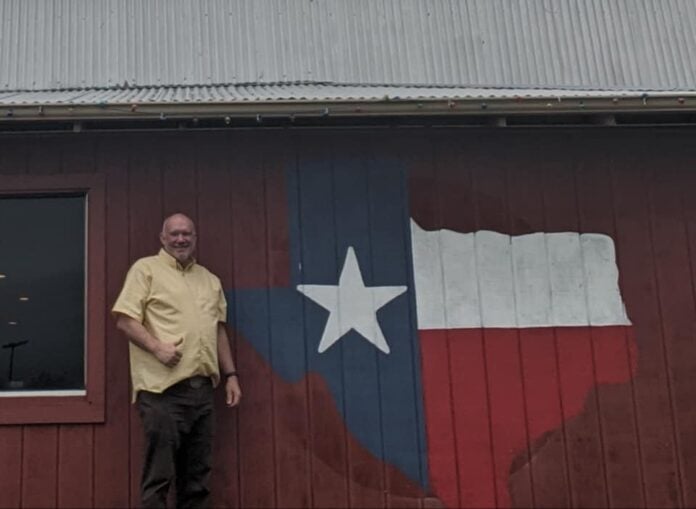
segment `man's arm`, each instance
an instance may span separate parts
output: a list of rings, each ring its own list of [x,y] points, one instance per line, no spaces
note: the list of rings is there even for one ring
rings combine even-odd
[[[221,375],[225,381],[226,401],[227,406],[232,407],[237,405],[241,398],[241,391],[238,376],[233,376],[225,377],[226,374],[236,372],[234,361],[231,352],[229,341],[225,327],[223,323],[219,322],[217,329],[217,344],[219,364]]]
[[[184,338],[179,339],[176,343],[167,343],[161,341],[150,333],[140,322],[129,316],[119,313],[116,324],[117,328],[128,337],[129,340],[142,349],[152,354],[163,364],[171,368],[177,365],[183,355],[179,348]]]

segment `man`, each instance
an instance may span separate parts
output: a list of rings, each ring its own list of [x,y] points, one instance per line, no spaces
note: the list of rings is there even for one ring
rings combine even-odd
[[[141,488],[143,507],[165,507],[170,484],[176,478],[177,507],[210,507],[209,486],[213,416],[213,387],[223,378],[228,408],[237,405],[242,396],[224,324],[226,317],[226,302],[219,279],[195,261],[196,234],[193,220],[182,214],[174,214],[164,220],[160,238],[162,246],[159,254],[137,260],[128,272],[123,288],[113,308],[118,328],[130,339],[130,359],[133,399],[137,403],[145,434],[145,449]]]

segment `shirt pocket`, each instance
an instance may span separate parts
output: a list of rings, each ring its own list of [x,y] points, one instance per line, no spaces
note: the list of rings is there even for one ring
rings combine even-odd
[[[204,316],[216,322],[220,319],[220,289],[210,284],[205,284],[198,288],[198,292],[197,301],[200,309]]]

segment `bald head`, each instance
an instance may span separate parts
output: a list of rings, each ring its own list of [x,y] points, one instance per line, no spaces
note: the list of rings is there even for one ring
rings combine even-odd
[[[160,240],[165,251],[178,260],[182,266],[186,266],[193,261],[193,256],[196,245],[196,237],[195,226],[192,220],[187,216],[181,213],[176,213],[166,218],[163,222],[162,229],[160,236]]]
[[[182,213],[174,213],[164,219],[162,227],[162,232],[166,231],[168,227],[170,222],[174,221],[175,222],[180,222],[182,221],[188,223],[190,226],[191,230],[195,232],[195,225],[192,219]]]

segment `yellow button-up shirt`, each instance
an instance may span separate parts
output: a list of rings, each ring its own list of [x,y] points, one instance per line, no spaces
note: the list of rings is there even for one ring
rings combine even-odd
[[[183,337],[181,361],[172,369],[159,362],[154,355],[131,343],[129,348],[134,401],[139,390],[160,393],[172,385],[186,378],[199,375],[210,376],[215,386],[220,381],[217,351],[217,324],[226,320],[227,305],[219,279],[205,268],[194,262],[185,267],[163,249],[156,255],[136,260],[128,273],[122,290],[111,312],[127,315],[142,323],[152,335],[164,342],[176,342]]]

